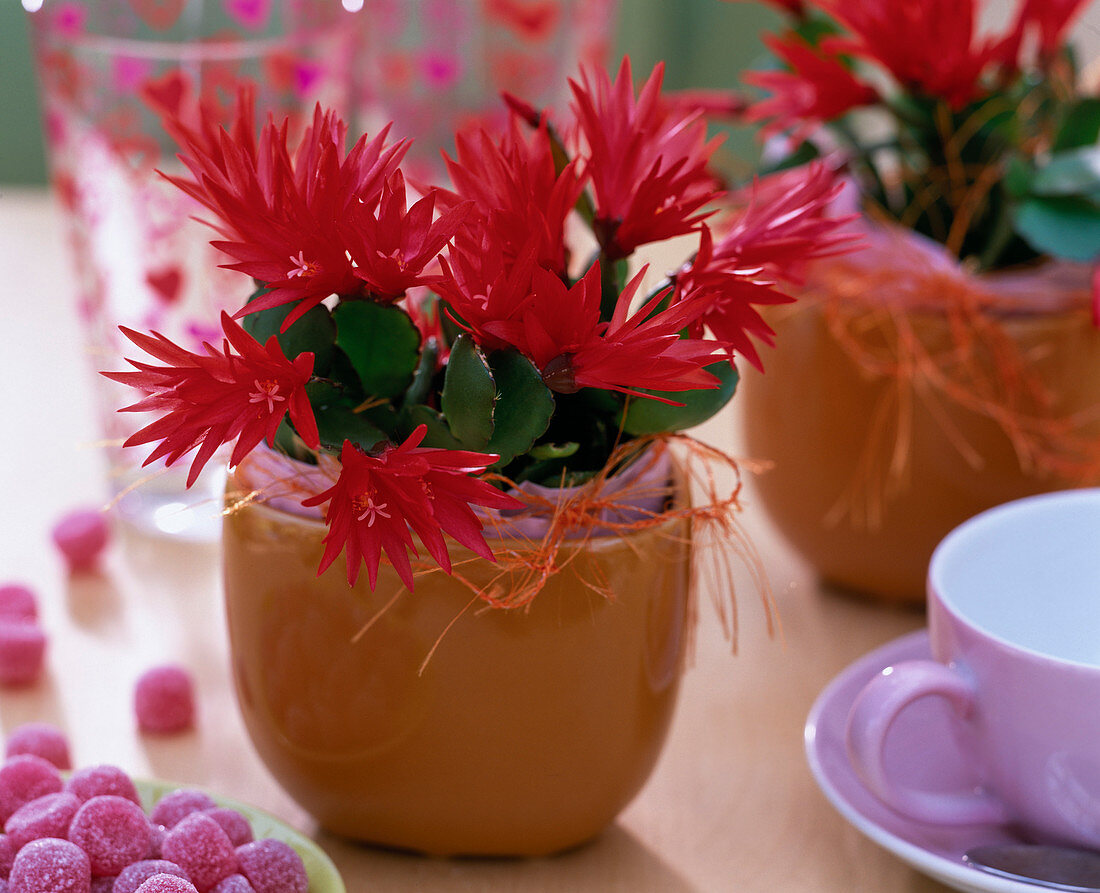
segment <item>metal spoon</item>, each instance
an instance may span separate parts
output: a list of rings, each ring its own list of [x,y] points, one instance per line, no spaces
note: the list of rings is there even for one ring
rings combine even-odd
[[[975,846],[967,851],[962,860],[975,868],[994,875],[1069,893],[1100,893],[1100,853],[1075,848],[1040,845],[1017,844]]]

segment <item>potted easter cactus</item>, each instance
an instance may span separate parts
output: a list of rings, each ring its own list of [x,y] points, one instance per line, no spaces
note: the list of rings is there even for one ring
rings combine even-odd
[[[628,60],[615,78],[589,70],[572,83],[573,119],[553,120],[511,96],[506,130],[458,134],[447,187],[406,183],[400,166],[407,144],[384,131],[345,147],[346,126],[321,108],[296,146],[282,123],[269,120],[258,132],[247,93],[230,131],[175,116],[169,121],[188,172],[173,180],[206,210],[230,267],[256,280],[255,294],[235,315],[222,315],[223,342],[191,350],[154,334],[126,333],[149,357],[109,376],[143,392],[129,410],[155,414],[130,443],[153,445],[151,460],[190,461],[193,474],[231,443],[224,532],[227,611],[239,705],[259,753],[285,788],[328,829],[363,840],[436,853],[529,854],[559,851],[598,834],[639,789],[656,760],[674,705],[692,602],[691,546],[703,528],[729,522],[738,492],[688,485],[723,456],[682,432],[722,410],[735,392],[738,356],[760,364],[756,343],[772,339],[756,307],[789,299],[774,288],[776,267],[838,250],[851,241],[825,213],[839,186],[825,165],[771,187],[770,197],[713,220],[721,188],[707,166],[716,145],[698,113],[663,99],[659,67],[636,93]],[[638,258],[671,242],[677,257],[656,277]]]
[[[781,530],[827,581],[877,598],[923,605],[927,562],[938,540],[966,518],[996,504],[1047,490],[1095,485],[1100,479],[1100,350],[1094,266],[1100,253],[1100,103],[1084,79],[1067,36],[1083,0],[1021,0],[1003,28],[983,30],[981,1],[893,3],[880,0],[782,2],[790,26],[764,39],[773,57],[771,67],[745,74],[744,118],[762,125],[769,165],[795,170],[812,158],[843,172],[847,185],[837,208],[861,215],[850,227],[865,244],[859,252],[816,261],[799,274],[798,303],[769,316],[781,343],[767,375],[747,381],[741,401],[750,452],[773,461],[775,470],[759,480],[762,502]]]

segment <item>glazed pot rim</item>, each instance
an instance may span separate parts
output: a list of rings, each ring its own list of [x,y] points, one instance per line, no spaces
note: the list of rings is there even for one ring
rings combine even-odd
[[[593,522],[593,532],[584,536],[563,539],[561,548],[582,547],[589,549],[609,548],[618,543],[642,535],[654,533],[665,536],[670,528],[691,519],[685,512],[691,505],[690,480],[682,462],[669,451],[669,474],[667,507],[636,530],[609,529]],[[251,489],[237,484],[238,469],[229,470],[225,489],[227,506],[224,515],[242,511],[249,511],[297,528],[319,538],[328,530],[323,518],[311,517],[254,499],[237,505],[232,504]],[[483,537],[493,551],[497,551],[493,544],[514,548],[536,548],[540,543],[536,538],[519,535],[498,535],[490,519],[483,527]],[[452,561],[478,557],[474,552],[451,538],[448,543]]]

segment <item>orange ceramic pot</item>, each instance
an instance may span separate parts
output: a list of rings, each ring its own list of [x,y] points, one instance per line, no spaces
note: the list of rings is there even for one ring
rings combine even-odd
[[[923,606],[927,565],[934,547],[953,527],[986,508],[1035,493],[1100,483],[1096,462],[1061,464],[1060,446],[1033,436],[1034,453],[1021,452],[1019,437],[1009,436],[1011,422],[967,405],[938,388],[935,378],[911,379],[867,369],[830,324],[830,310],[842,313],[854,310],[807,298],[769,319],[778,334],[764,374],[746,373],[738,397],[749,455],[775,463],[756,480],[762,505],[784,535],[828,583],[882,600]],[[1050,429],[1096,453],[1100,440],[1100,333],[1090,320],[1087,307],[1078,304],[1056,312],[1013,312],[996,320],[1004,340],[991,348],[976,333],[971,359],[976,370],[993,370],[998,361],[993,352],[1006,346],[1027,365],[1031,379],[1049,400],[1045,417],[1060,421]],[[959,336],[943,313],[913,310],[904,316],[905,330],[949,374]],[[844,330],[880,356],[902,357],[892,328],[873,329],[856,308]]]
[[[551,579],[526,610],[489,609],[467,587],[440,573],[424,575],[409,594],[385,563],[372,593],[363,574],[354,589],[347,586],[342,559],[318,577],[323,524],[256,503],[228,513],[224,525],[224,573],[233,671],[242,715],[259,755],[289,794],[330,832],[368,842],[435,854],[540,855],[573,847],[598,835],[643,786],[655,763],[669,727],[681,673],[689,602],[690,522],[681,519],[623,538],[609,535],[564,548],[582,553]],[[476,586],[492,580],[496,567],[456,547],[452,560]],[[613,599],[594,593],[586,581],[609,585]]]

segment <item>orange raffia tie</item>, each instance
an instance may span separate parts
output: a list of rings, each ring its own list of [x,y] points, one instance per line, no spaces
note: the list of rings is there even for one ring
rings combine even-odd
[[[584,544],[599,537],[616,536],[626,538],[634,532],[659,528],[674,520],[689,520],[692,532],[691,592],[697,592],[704,577],[710,576],[714,605],[732,647],[736,648],[739,624],[736,599],[735,568],[743,568],[760,598],[769,635],[778,630],[778,617],[760,556],[739,524],[741,473],[736,458],[685,434],[667,434],[636,439],[619,447],[596,477],[563,499],[517,490],[515,482],[496,477],[528,502],[530,514],[543,519],[536,535],[523,535],[497,513],[483,512],[483,520],[496,561],[488,583],[479,583],[464,573],[466,563],[480,558],[455,561],[451,575],[471,591],[470,609],[479,604],[482,609],[528,609],[550,578],[570,566],[583,553]],[[322,453],[318,467],[297,462],[271,450],[256,450],[243,460],[236,474],[243,488],[224,510],[229,514],[257,501],[285,511],[321,520],[321,509],[302,509],[300,501],[330,487],[339,474],[339,463]],[[667,481],[647,482],[645,472],[655,466],[669,449],[674,449],[694,498],[668,506],[674,488]],[[595,571],[579,575],[581,583],[602,597],[615,598],[606,581]],[[640,464],[636,481],[617,487],[608,487],[614,471],[633,461]],[[414,574],[419,577],[444,572],[430,560],[412,558]],[[637,503],[659,497],[657,510],[642,509]],[[663,534],[674,538],[681,535],[671,529]],[[397,601],[398,592],[382,612]]]
[[[977,468],[981,459],[933,402],[937,397],[995,421],[1012,443],[1022,469],[1050,472],[1083,484],[1100,478],[1100,439],[1084,430],[1086,424],[1100,418],[1100,406],[1069,416],[1057,414],[1055,393],[1043,382],[1028,354],[1006,329],[1005,304],[994,290],[996,285],[961,271],[907,266],[901,271],[885,257],[877,264],[855,256],[819,263],[807,293],[821,302],[830,333],[856,363],[874,377],[889,377],[898,382],[899,392],[924,400],[959,453]],[[942,316],[948,336],[945,343],[932,344],[918,329],[920,316]],[[902,441],[893,446],[892,474],[897,475],[907,459],[907,428],[904,419],[896,428]],[[1083,293],[1071,312],[1088,313],[1087,293]]]
[[[489,583],[478,583],[465,576],[460,562],[453,569],[453,576],[470,590],[474,600],[491,609],[527,609],[552,577],[577,560],[587,542],[602,536],[626,537],[633,532],[657,529],[680,518],[691,522],[693,547],[691,591],[698,592],[704,576],[713,577],[710,593],[727,637],[735,648],[739,627],[734,578],[736,565],[745,569],[762,602],[767,631],[773,635],[778,629],[778,617],[759,553],[739,525],[741,476],[736,459],[685,434],[669,434],[640,438],[621,446],[593,480],[562,501],[522,492],[535,514],[545,515],[547,522],[541,537],[515,537],[490,541],[497,562]],[[664,450],[675,448],[693,495],[691,503],[653,511],[637,508],[637,501],[656,492],[652,485],[628,486],[608,494],[606,486],[613,470],[632,459],[645,463],[656,463]],[[600,597],[615,598],[605,579],[581,576],[581,582]],[[508,535],[506,519],[492,518],[487,523],[487,534],[494,529]],[[422,561],[413,565],[417,574],[443,573],[438,567]],[[671,496],[671,487],[661,483],[660,493]],[[630,520],[615,520],[626,513]],[[671,530],[666,536],[679,536]]]

